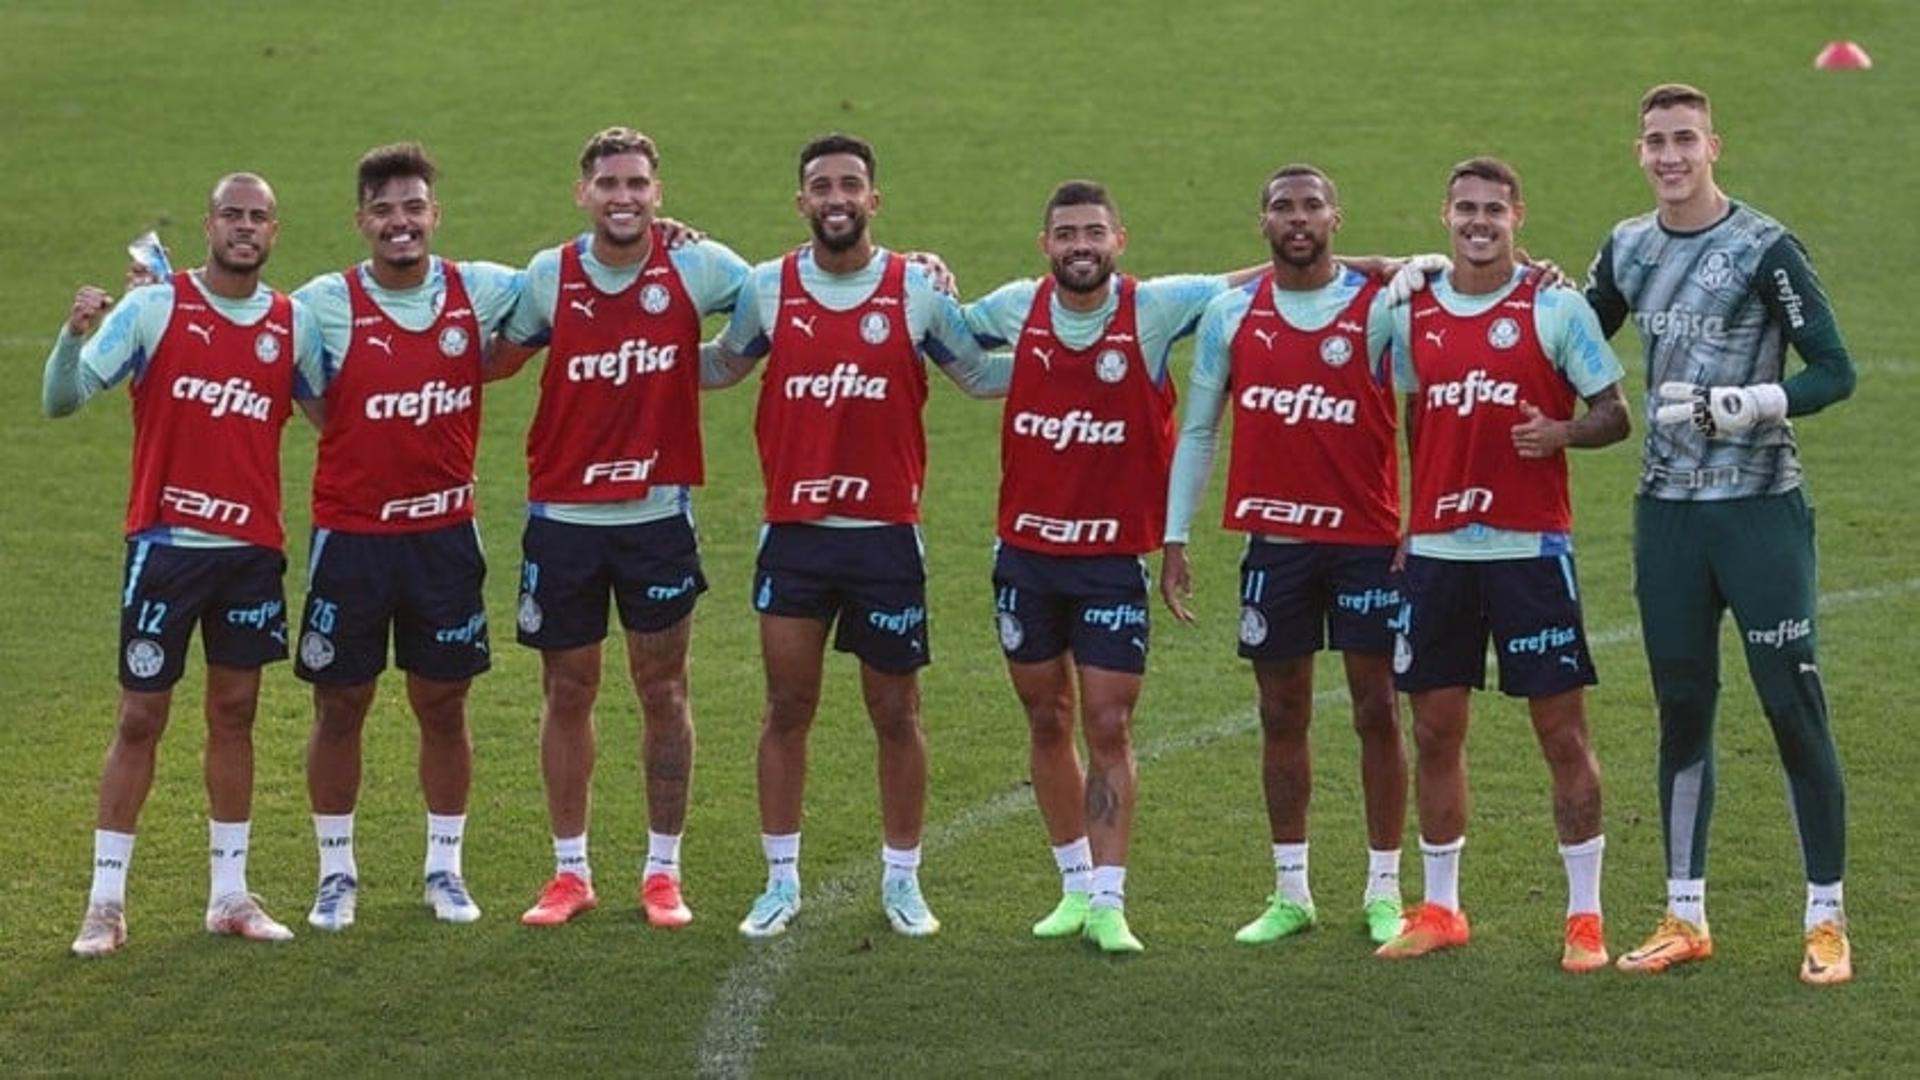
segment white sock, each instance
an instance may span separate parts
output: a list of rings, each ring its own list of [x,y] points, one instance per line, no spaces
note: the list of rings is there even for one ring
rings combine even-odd
[[[1363,896],[1363,904],[1379,899],[1399,900],[1401,896],[1400,885],[1400,849],[1380,850],[1369,848],[1367,884]]]
[[[1273,843],[1272,851],[1276,873],[1276,894],[1281,898],[1303,906],[1311,906],[1312,902],[1308,882],[1308,843]]]
[[[427,817],[427,851],[423,873],[430,875],[439,871],[461,876],[461,853],[466,815],[440,815],[429,813]]]
[[[578,836],[569,838],[553,837],[556,874],[572,874],[585,881],[591,882],[591,873],[588,855],[587,835],[584,831]]]
[[[762,834],[762,846],[768,865],[768,888],[778,884],[786,884],[798,888],[800,881],[798,867],[801,834],[797,832],[790,834]]]
[[[1561,844],[1558,849],[1563,859],[1569,886],[1568,915],[1601,913],[1600,886],[1605,839],[1603,834],[1575,844]]]
[[[1093,866],[1089,839],[1083,836],[1068,843],[1052,847],[1052,852],[1057,867],[1061,875],[1063,892],[1074,892],[1087,893],[1091,891]]]
[[[1707,925],[1705,913],[1705,879],[1669,879],[1667,883],[1668,897],[1667,913],[1699,928]]]
[[[882,858],[884,868],[883,877],[883,884],[889,884],[901,880],[916,880],[921,857],[919,844],[907,849],[896,849],[883,843]]]
[[[358,879],[353,846],[354,813],[339,815],[312,814],[319,851],[321,880],[338,873]]]
[[[1091,874],[1091,906],[1097,908],[1123,908],[1126,867],[1122,866],[1099,865],[1094,867]]]
[[[247,889],[245,873],[250,832],[250,821],[222,822],[209,820],[210,844],[210,898],[215,899],[234,894],[246,894]]]
[[[1804,928],[1809,931],[1822,922],[1832,922],[1842,927],[1846,926],[1843,904],[1843,882],[1836,881],[1825,886],[1808,882],[1807,903],[1805,913]]]
[[[89,899],[90,905],[110,904],[125,906],[126,879],[135,840],[135,835],[96,828],[94,843],[93,876]]]
[[[1456,912],[1460,910],[1458,886],[1460,857],[1464,844],[1464,835],[1450,842],[1433,844],[1422,838],[1419,845],[1423,858],[1424,884],[1424,902],[1437,905]]]
[[[680,880],[679,854],[682,837],[678,834],[665,834],[649,830],[648,836],[648,851],[643,872],[643,879],[658,874],[664,874],[676,881]]]

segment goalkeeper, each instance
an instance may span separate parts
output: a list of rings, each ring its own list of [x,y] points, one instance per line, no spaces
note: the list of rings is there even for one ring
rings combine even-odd
[[[1704,92],[1670,83],[1650,89],[1640,103],[1639,162],[1656,196],[1657,210],[1618,224],[1593,262],[1586,296],[1611,336],[1631,313],[1645,349],[1650,392],[1643,468],[1635,510],[1634,572],[1643,632],[1660,719],[1658,775],[1669,879],[1667,915],[1648,942],[1619,959],[1621,969],[1653,972],[1712,954],[1703,895],[1709,825],[1714,796],[1712,736],[1719,679],[1718,635],[1723,609],[1731,608],[1788,780],[1808,882],[1802,981],[1819,984],[1847,981],[1852,970],[1842,899],[1845,847],[1845,797],[1817,661],[1814,517],[1805,497],[1790,417],[1811,414],[1850,395],[1856,378],[1830,306],[1800,243],[1783,225],[1722,193],[1712,174],[1721,148]],[[1784,376],[1789,342],[1807,365],[1790,379]]]

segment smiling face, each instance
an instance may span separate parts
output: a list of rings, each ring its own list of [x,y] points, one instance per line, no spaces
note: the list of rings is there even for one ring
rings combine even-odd
[[[1686,204],[1717,191],[1713,178],[1713,168],[1720,152],[1720,138],[1712,133],[1710,114],[1693,104],[1676,104],[1649,109],[1641,118],[1641,132],[1636,144],[1640,166],[1647,177],[1657,200],[1663,204]]]
[[[1088,294],[1097,292],[1106,285],[1114,272],[1115,262],[1126,246],[1126,232],[1115,220],[1110,209],[1103,205],[1089,203],[1055,207],[1049,214],[1047,227],[1040,238],[1040,246],[1049,261],[1053,276],[1059,288],[1073,293]]]
[[[865,162],[853,153],[828,153],[808,161],[802,171],[801,188],[796,197],[796,207],[808,221],[816,243],[828,252],[847,252],[864,241],[869,220],[879,210],[879,192],[873,185]]]
[[[585,211],[594,229],[597,241],[614,248],[630,248],[646,240],[661,203],[662,191],[652,163],[646,155],[636,151],[602,156],[593,163],[592,172],[576,184],[576,204]]]
[[[274,195],[265,183],[251,177],[229,177],[213,191],[204,225],[209,260],[221,268],[239,274],[257,273],[267,261],[277,234],[278,225]]]
[[[1311,175],[1291,175],[1277,178],[1268,185],[1261,221],[1262,230],[1277,261],[1299,269],[1308,269],[1328,257],[1332,237],[1341,224],[1341,214],[1325,182],[1319,177]]]
[[[440,220],[440,210],[428,181],[418,176],[397,176],[368,192],[356,213],[356,227],[370,244],[372,257],[376,263],[399,269],[415,267],[428,257],[431,237]]]
[[[1512,259],[1514,235],[1524,222],[1524,204],[1514,199],[1509,184],[1475,175],[1460,175],[1450,184],[1447,202],[1443,206],[1442,219],[1450,234],[1454,261],[1476,267],[1484,267]]]

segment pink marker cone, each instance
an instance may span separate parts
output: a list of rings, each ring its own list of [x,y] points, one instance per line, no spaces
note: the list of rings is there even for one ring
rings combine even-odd
[[[1818,53],[1814,61],[1814,67],[1823,70],[1863,70],[1872,68],[1871,58],[1861,46],[1851,41],[1836,41],[1828,44]]]

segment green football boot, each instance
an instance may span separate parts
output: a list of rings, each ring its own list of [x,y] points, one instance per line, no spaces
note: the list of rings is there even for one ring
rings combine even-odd
[[[1056,908],[1047,916],[1033,925],[1032,932],[1037,939],[1058,939],[1080,934],[1087,923],[1090,907],[1090,894],[1086,892],[1069,891],[1064,893]]]
[[[1091,908],[1086,918],[1082,936],[1095,944],[1104,952],[1112,954],[1130,954],[1144,951],[1144,946],[1129,929],[1123,909],[1110,907]]]
[[[1382,945],[1399,935],[1402,926],[1404,915],[1402,900],[1397,897],[1377,897],[1363,904],[1363,912],[1371,941],[1377,945]]]
[[[1275,894],[1269,897],[1269,905],[1262,914],[1235,933],[1235,941],[1245,944],[1266,944],[1310,929],[1318,922],[1315,910],[1311,904],[1300,904]]]

